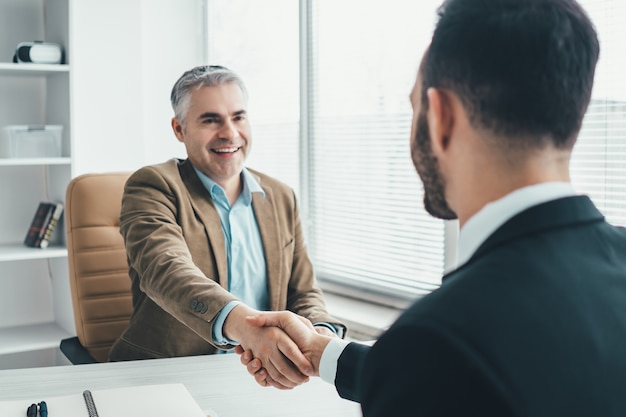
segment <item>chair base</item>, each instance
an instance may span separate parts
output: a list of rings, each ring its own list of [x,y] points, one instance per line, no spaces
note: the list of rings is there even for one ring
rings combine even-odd
[[[63,339],[60,344],[60,349],[61,351],[73,365],[85,364],[98,363],[81,344],[77,336],[71,338]]]

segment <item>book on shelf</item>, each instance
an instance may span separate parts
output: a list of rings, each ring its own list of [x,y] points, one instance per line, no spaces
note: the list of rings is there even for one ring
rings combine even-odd
[[[24,242],[26,246],[38,248],[44,248],[48,247],[50,239],[58,223],[63,212],[63,203],[40,202],[27,233]]]

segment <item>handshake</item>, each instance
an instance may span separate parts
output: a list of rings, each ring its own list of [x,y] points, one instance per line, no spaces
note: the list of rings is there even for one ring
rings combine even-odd
[[[231,339],[238,340],[241,344],[235,348],[235,352],[240,355],[241,362],[260,385],[265,386],[271,386],[281,389],[290,389],[308,381],[310,376],[319,376],[319,365],[322,354],[327,344],[336,336],[327,328],[322,326],[314,327],[309,320],[288,311],[262,312],[250,309],[242,305],[234,309],[228,317],[224,326],[225,336]]]

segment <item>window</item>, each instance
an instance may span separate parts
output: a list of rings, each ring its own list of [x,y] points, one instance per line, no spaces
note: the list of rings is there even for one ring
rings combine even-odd
[[[408,98],[422,54],[431,37],[440,0],[409,1],[405,0],[299,0],[270,0],[262,2],[239,0],[209,0],[209,62],[230,66],[243,76],[250,91],[250,109],[255,145],[248,165],[277,177],[295,188],[302,204],[303,221],[311,255],[319,278],[327,286],[344,288],[343,293],[378,299],[380,294],[407,300],[438,287],[444,267],[454,260],[456,243],[456,222],[444,222],[431,218],[423,209],[421,183],[410,161],[409,146],[411,111]],[[602,50],[591,104],[572,159],[572,181],[579,192],[589,194],[611,223],[626,225],[626,83],[622,75],[626,72],[626,56],[621,51],[626,34],[626,4],[619,0],[581,0],[599,31]]]
[[[611,224],[626,225],[626,82],[623,75],[626,71],[626,56],[623,52],[623,43],[626,38],[626,3],[619,0],[581,0],[581,4],[587,11],[595,25],[599,35],[601,51],[595,78],[593,94],[572,158],[571,169],[572,181],[578,191],[589,195]]]
[[[434,11],[440,1],[406,1],[348,0],[336,1],[312,0],[310,4],[310,19],[308,53],[310,57],[309,80],[309,131],[308,144],[309,238],[311,251],[318,276],[322,279],[390,295],[414,298],[417,294],[432,290],[439,284],[444,266],[444,223],[428,215],[423,209],[421,183],[410,160],[409,141],[412,114],[408,96],[414,83],[420,58],[430,39],[435,20]]]
[[[299,65],[299,9],[297,1],[289,0],[250,1],[245,0],[208,0],[208,55],[210,64],[226,66],[237,72],[245,81],[249,95],[249,116],[252,129],[252,146],[247,166],[278,178],[299,192],[300,178],[299,154],[300,150],[300,117],[299,102],[300,98]]]

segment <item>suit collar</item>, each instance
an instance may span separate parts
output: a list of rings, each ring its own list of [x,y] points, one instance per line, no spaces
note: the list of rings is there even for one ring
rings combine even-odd
[[[457,267],[468,261],[481,244],[503,224],[517,214],[529,208],[552,200],[577,195],[571,184],[566,182],[546,182],[521,188],[509,193],[503,197],[486,205],[466,222],[460,232],[458,240],[458,250],[456,263]]]
[[[451,274],[466,267],[493,249],[514,240],[554,229],[562,228],[584,223],[604,221],[604,217],[597,209],[588,196],[571,196],[550,201],[530,207],[514,216],[499,227],[482,243],[466,263],[450,273]],[[444,279],[449,275],[445,274]]]

